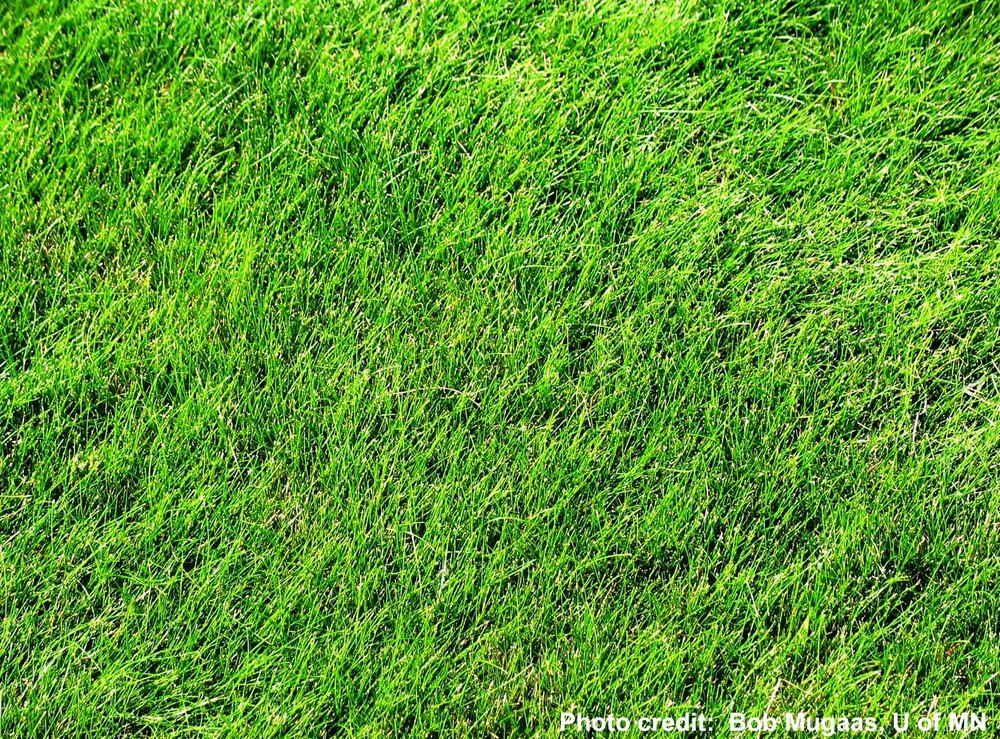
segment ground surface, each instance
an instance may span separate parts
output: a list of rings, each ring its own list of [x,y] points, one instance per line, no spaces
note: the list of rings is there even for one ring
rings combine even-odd
[[[514,736],[557,733],[560,711],[666,716],[691,707],[845,714],[995,707],[999,669],[1000,512],[997,354],[1000,349],[1000,11],[989,2],[562,3],[513,1],[395,3],[7,0],[0,8],[0,725],[3,736]]]

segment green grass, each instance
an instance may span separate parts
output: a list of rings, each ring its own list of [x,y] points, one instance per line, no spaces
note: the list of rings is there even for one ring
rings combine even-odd
[[[7,0],[0,7],[0,732],[2,736],[505,737],[558,734],[561,711],[669,716],[697,706],[721,722],[729,710],[861,715],[1000,708],[1000,386],[1000,8],[993,2],[760,0],[756,2],[310,2]]]

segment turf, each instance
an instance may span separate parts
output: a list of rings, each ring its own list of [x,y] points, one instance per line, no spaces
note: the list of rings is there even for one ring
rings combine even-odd
[[[762,0],[755,2],[307,2],[8,0],[0,8],[0,726],[3,736],[505,737],[558,734],[560,712],[663,716],[690,710],[865,715],[998,708],[1000,577],[999,371],[1000,331],[1000,7],[988,1]]]

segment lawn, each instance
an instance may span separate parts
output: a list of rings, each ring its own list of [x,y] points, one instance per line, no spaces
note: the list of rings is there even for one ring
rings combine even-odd
[[[703,711],[725,737],[729,712],[875,717],[1000,708],[1000,6],[963,0],[580,1],[4,0],[0,5],[0,733],[5,737],[557,737],[562,714],[672,717]]]

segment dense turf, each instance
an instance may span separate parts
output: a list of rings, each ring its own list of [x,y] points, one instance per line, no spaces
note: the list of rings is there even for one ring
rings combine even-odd
[[[1000,8],[990,2],[531,2],[524,0],[395,3],[7,0],[0,9],[0,726],[3,736],[513,736],[556,733],[561,710],[664,716],[689,708],[861,713],[995,707],[1000,666],[1000,497],[997,354],[1000,346]]]

